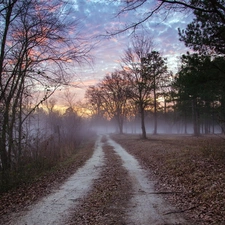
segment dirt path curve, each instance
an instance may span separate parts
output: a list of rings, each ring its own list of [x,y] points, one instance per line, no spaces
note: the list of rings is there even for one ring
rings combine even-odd
[[[104,154],[102,148],[101,137],[99,136],[96,142],[95,149],[93,156],[89,159],[83,167],[82,167],[63,184],[58,190],[54,190],[54,192],[30,208],[29,211],[22,215],[21,214],[12,216],[14,219],[7,224],[14,225],[62,225],[67,218],[68,217],[67,213],[71,207],[75,207],[78,203],[79,198],[83,196],[90,190],[94,180],[98,178],[101,172],[101,168],[104,164]]]
[[[106,141],[103,143],[102,136],[99,136],[96,142],[94,153],[92,157],[73,175],[58,189],[54,190],[53,193],[39,201],[36,205],[31,206],[28,211],[21,212],[13,215],[11,221],[6,225],[62,225],[66,224],[67,219],[71,216],[71,212],[82,204],[82,200],[85,196],[93,194],[93,185],[94,181],[99,180],[103,176],[104,177],[103,171],[107,170],[106,158],[109,154],[107,150],[103,151],[103,146],[104,144],[104,148],[111,146],[113,150],[122,160],[123,165],[127,172],[124,176],[128,176],[131,186],[132,198],[127,200],[128,206],[125,210],[124,219],[126,225],[171,225],[180,224],[184,225],[189,224],[178,214],[174,214],[175,209],[171,206],[167,205],[160,194],[154,191],[154,181],[150,181],[147,178],[147,171],[142,168],[141,167],[137,160],[118,144],[106,135]],[[114,177],[110,179],[117,179],[114,173]],[[124,190],[117,190],[124,193]],[[115,170],[118,168],[114,165]],[[116,207],[111,205],[110,207]],[[105,214],[103,216],[108,217]],[[91,225],[93,223],[87,223]],[[106,225],[101,223],[100,225]]]
[[[132,181],[134,190],[133,197],[131,200],[130,208],[127,209],[127,224],[140,225],[148,225],[150,224],[154,225],[173,224],[188,224],[179,214],[175,214],[176,210],[175,208],[169,205],[165,202],[160,194],[154,191],[154,181],[149,181],[147,178],[147,172],[143,169],[141,167],[136,159],[131,155],[127,151],[114,141],[107,135],[108,144],[112,146],[117,153],[121,157],[124,166],[127,170]]]

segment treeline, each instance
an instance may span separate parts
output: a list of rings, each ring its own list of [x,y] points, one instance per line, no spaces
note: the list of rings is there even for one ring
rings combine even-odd
[[[125,13],[139,12],[139,18],[138,22],[126,25],[122,30],[112,32],[113,35],[133,28],[135,32],[140,25],[145,26],[145,22],[151,20],[155,14],[159,13],[167,15],[171,12],[193,12],[193,20],[184,30],[178,29],[180,41],[184,42],[187,47],[190,47],[192,53],[188,53],[182,56],[180,60],[181,65],[176,75],[168,71],[166,60],[153,48],[151,40],[146,37],[137,36],[131,41],[130,46],[124,53],[121,60],[122,62],[120,69],[111,74],[106,76],[100,83],[95,86],[90,87],[87,91],[86,96],[92,107],[94,118],[104,117],[116,120],[121,134],[124,121],[130,121],[139,116],[142,133],[142,137],[146,139],[145,115],[150,115],[151,120],[152,132],[156,135],[158,124],[158,116],[164,112],[167,124],[182,123],[184,128],[186,134],[191,123],[192,131],[196,136],[202,133],[214,133],[216,126],[221,128],[219,130],[224,133],[224,123],[225,119],[224,108],[225,72],[224,68],[225,40],[225,9],[223,0],[171,1],[162,0],[152,7],[148,6],[149,1],[144,1],[140,5],[138,0],[132,1],[123,1],[125,5],[121,9],[120,14]]]
[[[201,133],[209,134],[210,133],[214,133],[215,129],[215,125],[219,124],[221,128],[221,132],[224,133],[225,111],[225,105],[224,107],[225,99],[225,61],[224,57],[212,55],[208,56],[208,55],[191,54],[187,53],[186,55],[183,55],[181,59],[182,65],[177,74],[172,84],[174,90],[172,93],[172,98],[175,99],[176,104],[174,106],[174,110],[179,112],[184,120],[186,125],[186,121],[192,119],[193,126],[193,130],[194,134],[198,135]]]
[[[123,70],[118,70],[110,74],[106,75],[104,79],[95,86],[90,86],[86,93],[86,96],[90,104],[93,114],[93,119],[101,122],[102,117],[116,122],[120,133],[123,133],[123,126],[126,124],[125,128],[130,127],[134,127],[129,131],[141,129],[142,137],[146,139],[146,129],[152,133],[157,134],[159,130],[166,133],[171,132],[184,133],[193,133],[194,135],[214,133],[216,132],[224,133],[224,123],[225,119],[224,106],[224,87],[225,83],[223,70],[225,61],[223,57],[217,57],[201,56],[197,54],[188,54],[182,56],[182,65],[176,75],[166,70],[165,62],[158,53],[154,51],[147,55],[151,61],[150,54],[154,55],[157,54],[158,60],[161,60],[163,67],[158,67],[154,60],[152,63],[157,67],[150,69],[153,65],[146,66],[144,60],[137,62],[131,64],[136,68],[129,68],[127,67]],[[154,72],[156,68],[158,73]]]
[[[40,159],[44,159],[47,154],[49,159],[53,161],[65,154],[70,146],[74,148],[74,143],[69,142],[79,142],[80,125],[77,116],[71,111],[67,111],[62,120],[60,116],[54,113],[42,114],[43,119],[56,120],[59,124],[46,133],[44,130],[36,129],[35,134],[33,129],[34,121],[39,123],[37,110],[55,91],[59,86],[68,84],[70,76],[66,71],[68,67],[69,62],[81,62],[87,59],[90,48],[79,34],[77,21],[71,19],[70,13],[74,14],[72,5],[65,2],[59,1],[17,0],[2,0],[0,6],[0,74],[0,189],[3,190],[11,185],[17,179],[19,171],[27,165]],[[69,141],[67,147],[64,146],[67,141],[66,133],[72,135],[74,131],[76,137]],[[75,130],[68,131],[69,127],[65,128],[68,124],[78,126]],[[71,119],[71,124],[67,121]]]
[[[181,1],[160,1],[155,10],[143,13],[148,18],[142,18],[138,24],[133,24],[134,28],[151,17],[156,13],[164,9],[179,10],[191,9],[195,17],[185,30],[179,30],[180,40],[193,50],[181,57],[181,66],[176,74],[168,71],[167,60],[153,46],[152,41],[148,37],[135,35],[121,59],[121,67],[104,78],[98,85],[89,87],[86,94],[92,114],[92,121],[82,119],[70,103],[64,114],[60,114],[50,106],[47,111],[41,110],[42,105],[47,101],[60,86],[69,84],[68,68],[75,66],[68,67],[68,63],[75,62],[81,63],[89,58],[90,45],[80,36],[79,27],[79,21],[74,20],[75,10],[67,1],[9,0],[2,0],[0,6],[0,105],[0,190],[5,190],[16,182],[20,182],[20,174],[26,174],[32,166],[39,168],[46,165],[51,165],[62,158],[71,154],[88,134],[86,127],[89,121],[93,124],[108,124],[110,120],[117,122],[118,130],[121,133],[129,127],[135,131],[138,122],[144,139],[148,132],[158,133],[161,124],[166,123],[169,130],[175,124],[180,124],[184,133],[188,132],[191,124],[193,133],[197,136],[201,133],[214,133],[216,124],[220,126],[222,133],[225,129],[225,84],[224,75],[225,31],[224,27],[225,15],[224,4],[223,0]],[[121,13],[138,9],[149,1],[139,4],[139,0],[125,1],[125,6]],[[144,10],[153,8],[147,6]]]
[[[223,56],[217,55],[209,55],[193,53],[188,53],[182,56],[180,60],[181,65],[176,74],[168,71],[166,59],[161,56],[159,52],[152,50],[151,40],[143,36],[136,36],[131,45],[131,47],[126,50],[122,59],[121,69],[105,76],[102,81],[95,86],[90,86],[86,92],[86,96],[91,106],[94,118],[98,120],[101,118],[106,118],[116,121],[120,133],[123,133],[123,126],[126,121],[126,127],[132,127],[131,123],[141,128],[142,137],[146,139],[146,126],[151,133],[156,134],[164,128],[164,132],[172,132],[172,128],[177,127],[177,133],[192,133],[195,135],[215,133],[216,132],[224,133],[225,112],[224,109],[225,87],[225,60]],[[148,125],[145,124],[147,119]],[[139,120],[139,125],[136,124]],[[157,125],[160,121],[160,126]]]

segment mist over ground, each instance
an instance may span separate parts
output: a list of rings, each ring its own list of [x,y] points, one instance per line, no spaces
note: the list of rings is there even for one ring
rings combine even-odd
[[[158,119],[157,124],[157,134],[179,134],[194,135],[194,126],[192,122],[190,120],[187,124],[183,121],[166,121],[163,119]],[[94,120],[90,122],[90,128],[94,131],[100,134],[111,133],[120,133],[117,122],[112,120],[108,121],[109,120],[96,121]],[[124,124],[123,129],[123,133],[132,134],[140,134],[142,133],[141,124],[140,118],[138,118],[134,121],[125,121]],[[202,124],[200,128],[200,133],[201,135],[212,134],[223,134],[221,126],[218,121],[212,122],[211,120],[211,125],[207,127],[207,133],[206,131],[206,127]],[[146,130],[147,134],[154,134],[154,121],[151,117],[146,120],[145,126],[146,124]]]

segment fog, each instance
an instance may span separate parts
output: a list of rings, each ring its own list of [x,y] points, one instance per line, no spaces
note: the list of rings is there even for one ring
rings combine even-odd
[[[193,135],[194,133],[194,125],[191,121],[187,122],[185,122],[182,120],[174,120],[166,121],[163,119],[158,119],[157,122],[157,134],[188,134]],[[113,120],[107,121],[108,120],[103,120],[99,121],[93,120],[90,124],[91,129],[99,134],[110,133],[120,133],[118,124],[117,122]],[[134,121],[125,121],[123,125],[123,133],[132,134],[141,134],[142,132],[141,126],[141,122],[140,118],[138,118]],[[211,120],[210,122],[207,123],[207,127],[203,124],[199,124],[199,133],[202,134],[218,134],[222,133],[222,129],[220,124],[216,121],[215,120],[213,124]],[[153,134],[154,132],[154,120],[151,118],[147,118],[145,122],[146,133],[149,134]]]
[[[42,168],[49,168],[55,165],[60,161],[71,156],[77,151],[83,143],[87,143],[96,138],[96,134],[120,133],[137,134],[143,135],[141,127],[141,120],[139,115],[129,120],[124,119],[123,124],[123,129],[119,126],[118,122],[115,118],[110,120],[101,117],[87,118],[83,118],[77,114],[74,110],[67,110],[63,115],[56,111],[52,111],[46,112],[42,109],[38,109],[34,113],[30,115],[18,130],[19,123],[15,124],[15,128],[13,134],[14,141],[6,143],[5,151],[11,153],[7,155],[11,170],[17,170],[17,168],[21,168],[21,173],[27,174],[26,166],[36,168],[30,172],[33,173],[38,173],[38,170]],[[175,114],[167,115],[159,114],[157,120],[157,126],[155,126],[155,121],[152,114],[145,117],[145,126],[147,135],[156,134],[175,134],[184,135],[217,134],[224,133],[223,126],[215,120],[200,120],[194,123],[191,118],[185,120],[180,117],[175,117]],[[20,176],[10,177],[12,182],[19,182]],[[4,160],[0,159],[0,171],[2,170]],[[0,189],[5,186],[0,184]],[[6,182],[3,178],[1,182]]]

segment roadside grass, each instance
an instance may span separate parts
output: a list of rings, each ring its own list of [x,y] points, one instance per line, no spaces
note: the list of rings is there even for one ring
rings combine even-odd
[[[161,191],[168,191],[174,194],[165,197],[174,204],[176,204],[179,209],[192,219],[196,220],[196,224],[215,224],[219,225],[225,224],[225,141],[223,138],[212,136],[203,136],[199,137],[187,136],[180,136],[176,135],[168,136],[163,135],[149,136],[149,140],[141,140],[138,136],[128,135],[120,136],[114,135],[113,138],[121,144],[131,153],[137,157],[144,165],[150,169],[151,173],[151,180],[153,175],[158,180],[156,188]]]
[[[0,216],[11,212],[21,210],[22,207],[25,207],[31,204],[40,198],[48,194],[53,189],[51,188],[56,188],[62,183],[80,167],[84,165],[87,160],[92,156],[94,148],[95,142],[95,136],[94,136],[82,143],[72,154],[65,158],[60,161],[56,161],[52,166],[44,166],[37,169],[37,165],[29,165],[29,169],[26,164],[24,167],[27,171],[22,174],[19,181],[15,182],[11,189],[6,192],[0,194]]]
[[[95,135],[85,140],[78,145],[77,146],[71,145],[68,143],[64,143],[59,149],[60,153],[56,155],[53,150],[47,151],[46,153],[35,158],[23,158],[23,160],[19,167],[16,167],[7,173],[8,176],[7,183],[3,183],[4,180],[0,179],[0,194],[9,191],[22,185],[25,185],[33,182],[37,180],[41,177],[53,172],[53,173],[59,169],[64,167],[65,168],[75,161],[80,152],[87,146],[91,144],[92,146],[95,139]],[[51,151],[55,154],[49,154]],[[0,172],[0,178],[1,176],[1,170]]]

